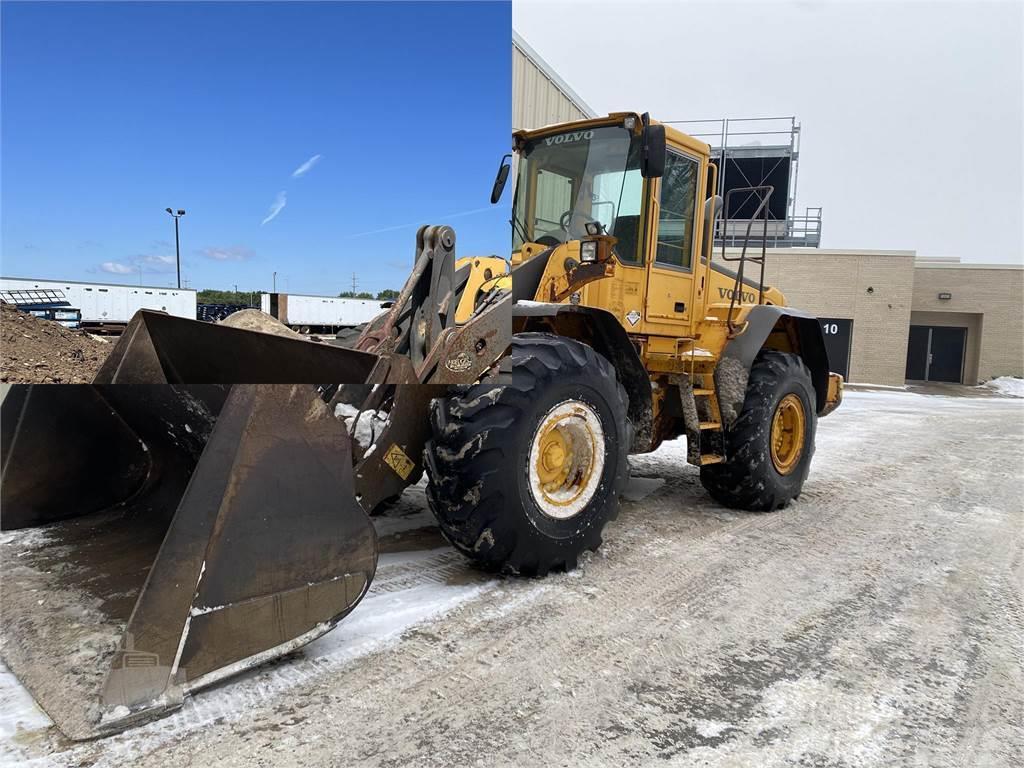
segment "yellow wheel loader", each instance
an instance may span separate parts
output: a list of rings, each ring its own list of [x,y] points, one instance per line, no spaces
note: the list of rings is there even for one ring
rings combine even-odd
[[[799,495],[813,456],[816,420],[840,404],[843,378],[830,372],[820,324],[813,316],[786,306],[782,293],[763,284],[770,187],[731,190],[724,201],[715,195],[717,172],[708,145],[634,112],[515,133],[517,179],[512,214],[512,345],[501,366],[507,377],[496,386],[488,380],[431,402],[433,438],[428,447],[429,496],[442,530],[457,548],[489,567],[533,576],[575,566],[581,553],[599,547],[603,526],[618,513],[618,496],[628,477],[627,455],[654,451],[664,441],[686,436],[689,462],[699,467],[702,484],[723,505],[753,511],[779,510]],[[713,258],[716,227],[726,232],[722,211],[731,209],[735,194],[752,210],[742,250]],[[754,226],[759,224],[761,252],[746,253]],[[499,198],[510,164],[503,163],[491,199]]]
[[[3,392],[0,556],[4,573],[0,610],[3,659],[68,737],[89,739],[173,709],[195,690],[299,647],[334,627],[366,595],[377,564],[377,542],[369,514],[426,473],[428,499],[446,538],[485,568],[532,576],[575,567],[581,554],[598,546],[628,476],[627,457],[683,435],[706,488],[724,505],[753,510],[776,509],[797,496],[810,467],[816,419],[838,406],[843,381],[831,373],[816,319],[786,306],[780,293],[743,272],[749,263],[763,267],[764,255],[722,253],[736,271],[711,258],[720,210],[708,146],[631,112],[514,135],[517,174],[512,257],[455,258],[455,234],[448,226],[420,228],[413,270],[397,301],[355,340],[334,345],[142,311],[133,319],[90,387],[16,386]],[[371,413],[386,426],[361,440],[361,418]],[[499,199],[512,165],[503,163],[491,196]],[[747,191],[762,201],[770,190]]]

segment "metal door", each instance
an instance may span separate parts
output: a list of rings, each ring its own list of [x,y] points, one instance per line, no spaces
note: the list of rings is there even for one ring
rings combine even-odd
[[[827,353],[830,371],[841,374],[845,379],[849,381],[849,364],[852,336],[852,330],[853,320],[841,318],[819,318],[821,325]]]
[[[930,358],[927,380],[938,382],[963,383],[963,367],[966,342],[967,328],[961,327],[931,327]]]
[[[911,381],[926,381],[928,362],[930,329],[925,326],[915,326],[910,327],[905,378]]]
[[[934,326],[910,326],[906,371],[905,375],[907,380],[953,383],[962,383],[963,377],[964,356],[968,329],[964,327]]]

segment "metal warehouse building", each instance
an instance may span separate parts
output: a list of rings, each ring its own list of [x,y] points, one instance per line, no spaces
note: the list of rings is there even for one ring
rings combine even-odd
[[[513,30],[513,57],[512,70],[513,100],[512,104],[513,130],[535,128],[545,125],[597,116],[595,112],[569,87],[517,33]]]
[[[818,315],[821,320],[833,370],[843,373],[849,381],[890,385],[924,381],[976,384],[997,376],[1024,376],[1024,265],[963,263],[956,259],[918,258],[913,251],[896,251],[774,247],[767,253],[765,281],[783,291],[789,303]],[[517,33],[513,32],[513,129],[530,129],[553,123],[586,118],[597,115]]]

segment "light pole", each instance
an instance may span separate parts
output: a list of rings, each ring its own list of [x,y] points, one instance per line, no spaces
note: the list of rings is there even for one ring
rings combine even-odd
[[[178,209],[176,213],[169,207],[164,210],[174,218],[175,224],[176,266],[177,264],[177,287],[181,290],[180,256],[179,223],[180,217],[184,216],[186,212],[182,209]]]
[[[277,272],[275,271],[273,273],[272,286],[272,290],[276,293],[276,278]]]

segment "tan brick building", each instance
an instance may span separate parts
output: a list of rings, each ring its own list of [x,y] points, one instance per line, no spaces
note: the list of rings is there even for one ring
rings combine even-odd
[[[818,249],[770,249],[767,254],[765,274],[766,282],[782,290],[789,304],[813,313],[823,319],[827,336],[840,336],[830,340],[830,357],[836,348],[848,355],[849,363],[844,367],[833,362],[833,367],[854,380],[884,384],[902,384],[907,350],[907,331],[912,309],[914,270],[914,253],[907,251],[842,251]]]
[[[974,264],[937,260],[918,260],[915,267],[914,294],[910,323],[912,327],[953,327],[966,329],[966,350],[963,383],[972,383],[1003,375],[1024,376],[1024,266],[1004,264]]]
[[[834,369],[844,373],[850,381],[898,386],[908,380],[976,384],[997,376],[1024,376],[1024,265],[994,265],[962,263],[955,259],[919,259],[910,251],[877,251],[820,249],[769,249],[766,264],[766,282],[782,290],[789,303],[821,317]]]

